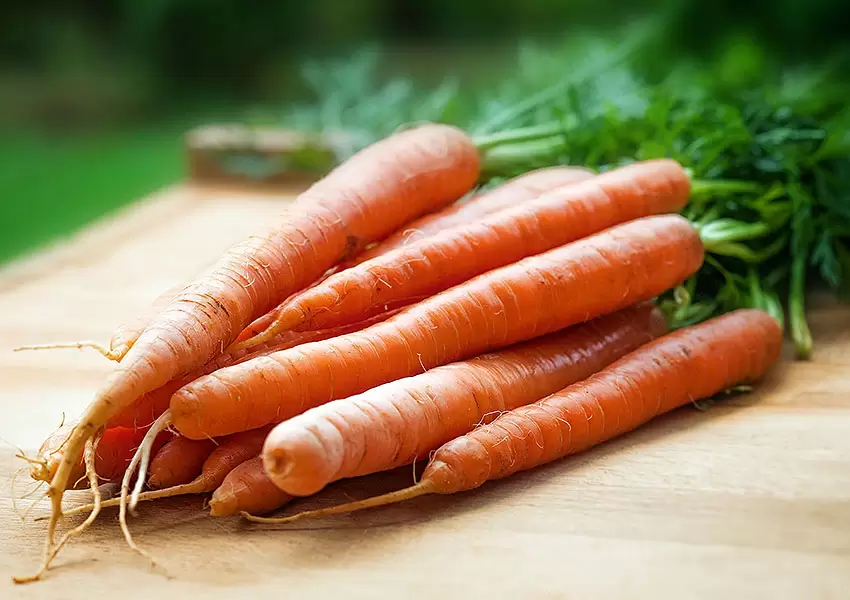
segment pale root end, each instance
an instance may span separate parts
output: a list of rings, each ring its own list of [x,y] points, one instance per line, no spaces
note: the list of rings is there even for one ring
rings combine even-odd
[[[217,517],[223,517],[232,516],[237,513],[239,506],[237,497],[233,493],[221,494],[214,493],[209,502],[210,516]]]
[[[121,360],[126,352],[126,350],[121,351],[121,348],[115,349],[108,349],[100,343],[89,340],[83,340],[83,341],[19,346],[13,350],[14,352],[36,350],[61,349],[92,349],[106,358],[117,362]]]
[[[125,342],[113,347],[109,351],[109,356],[106,358],[120,362],[129,351],[132,347],[132,343],[127,343]]]
[[[287,517],[259,517],[244,512],[240,513],[242,517],[252,522],[268,524],[285,524],[307,519],[321,518],[329,516],[347,514],[365,509],[394,504],[436,492],[436,487],[429,481],[425,480],[411,487],[371,498],[327,508],[301,512]]]

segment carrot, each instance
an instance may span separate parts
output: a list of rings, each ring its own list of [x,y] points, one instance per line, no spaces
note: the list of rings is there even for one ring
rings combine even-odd
[[[244,511],[254,514],[262,514],[270,512],[279,508],[291,500],[291,496],[276,486],[265,473],[261,456],[257,456],[243,463],[232,470],[225,478],[221,485],[214,492],[210,501],[210,515],[216,517],[232,516]]]
[[[413,462],[448,441],[471,430],[478,424],[490,421],[502,412],[535,401],[586,377],[667,330],[664,318],[649,302],[581,325],[487,355],[439,367],[422,374],[388,383],[355,396],[314,408],[276,426],[266,439],[263,452],[269,472],[277,486],[291,494],[301,496],[314,494],[333,481],[390,469]]]
[[[202,366],[231,343],[246,325],[321,275],[324,271],[374,240],[381,239],[407,221],[452,202],[467,192],[477,179],[480,160],[475,145],[462,131],[448,126],[430,125],[398,133],[359,152],[309,189],[289,208],[281,225],[234,247],[208,272],[184,288],[158,316],[152,320],[96,395],[67,441],[64,456],[48,489],[52,510],[47,533],[47,548],[52,548],[64,490],[84,446],[108,421],[142,395]],[[47,563],[33,577],[37,578],[47,569]]]
[[[152,458],[147,484],[150,488],[159,489],[176,486],[190,482],[202,471],[203,464],[217,446],[217,442],[211,439],[199,440],[189,440],[181,436],[176,436],[162,447]]]
[[[248,349],[225,352],[191,374],[176,379],[149,393],[145,394],[110,420],[108,426],[118,426],[131,427],[148,426],[168,408],[171,397],[177,390],[202,376],[227,366],[238,364],[247,360],[297,346],[305,343],[323,340],[361,329],[382,321],[399,311],[391,310],[361,322],[342,327],[310,332],[283,332],[265,344]]]
[[[186,495],[212,492],[221,485],[228,473],[247,460],[257,457],[261,451],[263,442],[270,428],[266,427],[254,430],[242,432],[217,440],[218,444],[203,463],[200,474],[190,482],[172,487],[144,492],[139,495],[138,502]],[[65,511],[66,515],[80,514],[90,511],[93,507],[92,503]],[[120,506],[120,497],[101,502],[101,507]]]
[[[581,238],[617,224],[653,214],[678,211],[687,201],[690,187],[688,175],[678,163],[669,159],[633,164],[585,181],[562,187],[517,206],[501,210],[478,221],[449,230],[395,250],[334,275],[318,285],[299,294],[279,311],[275,324],[260,336],[236,344],[234,348],[250,347],[254,343],[262,343],[283,330],[308,330],[337,326],[366,317],[389,303],[403,303],[406,298],[431,295],[467,280],[476,275]]]
[[[483,275],[411,307],[386,321],[357,332],[275,353],[216,371],[187,385],[172,396],[170,407],[174,424],[181,434],[192,439],[221,435],[284,420],[330,400],[348,397],[378,385],[491,350],[550,333],[650,298],[685,280],[699,268],[704,254],[699,237],[686,219],[673,215],[637,220]]]
[[[345,505],[304,513],[280,520],[261,519],[265,522],[293,521],[301,518],[338,514],[397,502],[431,493],[448,494],[475,489],[488,481],[503,478],[589,448],[636,428],[657,416],[696,400],[709,397],[738,384],[759,379],[779,359],[782,342],[781,326],[767,313],[745,308],[665,336],[640,348],[584,381],[570,386],[542,400],[506,413],[490,423],[443,445],[426,468],[419,483],[407,489]]]
[[[536,170],[511,179],[495,188],[479,194],[467,200],[462,200],[438,212],[423,216],[411,222],[382,241],[349,260],[345,266],[349,267],[366,261],[445,230],[471,223],[505,208],[512,207],[535,198],[546,192],[573,183],[589,179],[594,176],[593,171],[581,167],[555,166]]]

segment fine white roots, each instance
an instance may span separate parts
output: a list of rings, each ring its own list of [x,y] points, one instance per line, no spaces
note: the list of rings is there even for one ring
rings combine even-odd
[[[153,424],[144,437],[141,444],[132,459],[123,477],[119,502],[119,521],[122,532],[129,547],[142,556],[149,560],[154,567],[157,563],[152,555],[138,546],[131,535],[127,521],[127,511],[129,503],[130,512],[134,514],[136,505],[140,499],[142,489],[144,485],[154,442],[157,436],[171,425],[172,421],[170,410],[166,410]],[[138,468],[137,479],[132,493],[132,497],[128,504],[128,498],[130,494],[130,480]]]
[[[100,434],[94,439],[89,439],[86,443],[84,454],[84,462],[94,500],[90,514],[82,523],[67,532],[55,545],[48,543],[45,549],[45,555],[42,565],[36,573],[30,576],[13,578],[16,583],[26,583],[39,580],[48,569],[52,562],[61,550],[70,539],[82,533],[95,521],[101,510],[101,496],[98,484],[98,479],[95,469],[95,456],[96,446],[100,439]]]

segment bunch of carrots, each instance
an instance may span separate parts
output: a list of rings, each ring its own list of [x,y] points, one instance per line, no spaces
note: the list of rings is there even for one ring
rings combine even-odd
[[[39,578],[66,542],[85,530],[106,506],[117,505],[123,534],[136,551],[126,520],[139,501],[209,492],[212,516],[242,515],[254,521],[275,522],[347,512],[433,493],[452,494],[575,453],[630,430],[667,411],[761,377],[780,356],[782,327],[765,311],[742,309],[672,333],[652,299],[687,280],[703,263],[700,234],[680,213],[690,197],[689,173],[671,159],[639,162],[598,175],[579,167],[558,167],[531,171],[483,193],[473,193],[483,160],[481,146],[459,129],[443,125],[425,125],[393,135],[362,150],[303,193],[274,226],[234,247],[200,278],[164,295],[149,312],[117,329],[105,354],[118,364],[81,417],[50,436],[32,462],[32,477],[48,482],[52,506],[42,567],[20,583]],[[422,478],[414,487],[351,504],[279,518],[261,517],[298,497],[314,494],[335,480],[392,469],[431,456]],[[93,503],[71,509],[62,506],[64,492],[84,482],[92,489]],[[102,499],[100,482],[121,479],[120,497]],[[58,537],[61,517],[86,512],[86,519]]]

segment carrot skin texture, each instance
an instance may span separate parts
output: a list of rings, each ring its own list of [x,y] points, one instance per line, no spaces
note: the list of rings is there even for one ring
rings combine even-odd
[[[77,425],[48,492],[53,507],[48,528],[48,543],[52,544],[61,509],[61,498],[72,471],[87,441],[115,415],[138,398],[199,367],[223,351],[250,322],[323,274],[326,270],[372,241],[381,239],[409,220],[455,201],[473,186],[479,175],[479,157],[473,141],[459,129],[442,125],[428,125],[393,135],[361,151],[311,187],[289,209],[281,224],[232,248],[210,270],[184,288],[157,317],[151,321],[98,392]]]
[[[264,441],[271,427],[261,427],[254,429],[235,433],[220,441],[220,445],[212,452],[204,464],[201,475],[207,483],[207,491],[212,491],[220,486],[227,474],[231,472],[234,468],[246,461],[259,455]]]
[[[407,245],[340,272],[286,302],[278,312],[279,323],[287,329],[308,330],[339,326],[371,315],[388,303],[399,303],[410,297],[430,296],[487,271],[548,250],[627,221],[656,214],[678,212],[688,200],[691,185],[686,171],[674,160],[657,160],[629,165],[576,184],[561,187],[539,197]]]
[[[151,489],[160,489],[188,483],[198,476],[206,460],[217,446],[216,442],[212,440],[189,440],[180,436],[177,436],[164,445],[151,459],[147,484]]]
[[[540,401],[504,414],[489,424],[442,446],[424,472],[422,481],[427,482],[433,492],[448,494],[476,488],[487,481],[503,478],[589,448],[636,428],[655,417],[696,400],[706,398],[740,383],[757,380],[779,359],[782,343],[782,332],[778,323],[767,313],[750,309],[743,309],[670,334],[646,345],[583,382],[571,386]]]
[[[683,217],[668,215],[637,220],[488,273],[408,308],[392,318],[361,331],[275,353],[222,369],[186,385],[173,395],[170,406],[176,428],[186,437],[197,439],[279,422],[331,400],[351,396],[381,384],[559,330],[655,297],[693,274],[702,263],[703,249],[698,235]]]
[[[290,501],[292,497],[274,484],[265,473],[261,456],[257,456],[234,468],[225,478],[221,485],[214,492],[210,501],[210,515],[216,517],[232,516],[244,511],[253,514],[262,514],[270,512],[279,508]]]
[[[290,494],[301,496],[314,494],[333,481],[395,468],[424,457],[444,443],[470,431],[478,424],[489,422],[502,412],[540,399],[590,375],[643,344],[666,332],[664,316],[648,302],[554,334],[473,359],[436,368],[425,373],[385,384],[358,395],[319,406],[277,425],[267,437],[263,451],[267,472],[276,485]]]
[[[248,349],[231,351],[217,357],[193,373],[171,381],[150,393],[145,394],[109,421],[109,426],[138,427],[151,425],[169,406],[171,396],[182,387],[195,380],[216,370],[277,351],[295,347],[304,343],[319,341],[361,329],[389,318],[399,310],[395,309],[363,321],[342,327],[311,332],[283,332],[268,343]]]
[[[424,238],[458,226],[474,222],[488,215],[533,199],[544,193],[562,186],[592,178],[596,174],[586,168],[559,166],[539,169],[514,178],[491,190],[478,194],[466,201],[457,203],[442,210],[419,218],[411,222],[374,246],[366,250],[347,262],[344,266],[349,267],[369,260],[393,250],[416,242]]]

